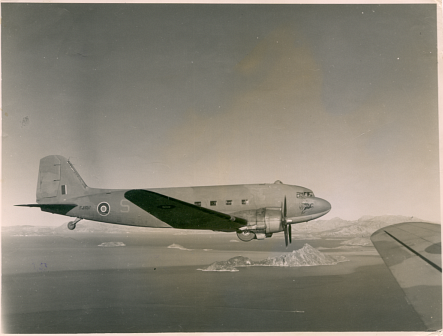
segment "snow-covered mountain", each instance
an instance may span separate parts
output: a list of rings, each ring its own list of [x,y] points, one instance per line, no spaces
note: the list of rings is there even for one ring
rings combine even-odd
[[[137,227],[104,223],[89,221],[81,221],[76,225],[75,233],[141,233],[149,231],[159,232],[159,230],[169,230],[171,229],[165,228],[160,229],[143,227]],[[2,226],[2,233],[20,236],[42,236],[57,235],[72,232],[67,227],[67,222],[57,227],[24,225],[16,226]]]
[[[342,256],[334,256],[326,255],[306,243],[301,249],[293,251],[292,252],[275,257],[269,257],[266,259],[256,262],[253,261],[247,257],[239,256],[232,258],[226,261],[218,261],[213,263],[207,267],[199,270],[204,271],[229,271],[233,272],[238,271],[237,267],[258,266],[290,267],[309,266],[334,265],[340,262],[348,261],[349,260]]]
[[[2,234],[7,234],[17,236],[44,236],[53,235],[54,233],[54,228],[50,227],[40,227],[28,225],[22,225],[18,226],[2,226]]]
[[[296,250],[291,252],[293,253],[284,254],[280,256],[271,258],[270,256],[266,259],[253,264],[256,266],[274,266],[287,267],[308,266],[335,265],[340,262],[348,261],[349,260],[342,256],[332,256],[326,255],[314,248],[309,244],[305,244],[302,249]]]
[[[423,220],[413,217],[387,215],[383,216],[364,216],[357,220],[353,221],[344,220],[337,217],[330,220],[319,220],[301,224],[292,225],[292,232],[298,236],[306,236],[310,237],[314,236],[321,237],[370,237],[372,233],[383,227],[404,222],[424,222]]]
[[[152,229],[152,228],[139,227],[135,227],[129,226],[104,223],[89,221],[80,221],[76,226],[75,232],[96,233],[102,232],[105,233],[140,233],[147,230]],[[66,223],[54,229],[58,232],[68,232],[67,223]]]

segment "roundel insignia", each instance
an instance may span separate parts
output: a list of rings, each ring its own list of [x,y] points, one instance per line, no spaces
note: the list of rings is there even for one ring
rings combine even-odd
[[[106,202],[101,202],[97,207],[97,209],[98,213],[102,216],[107,216],[109,214],[110,210],[110,205]]]

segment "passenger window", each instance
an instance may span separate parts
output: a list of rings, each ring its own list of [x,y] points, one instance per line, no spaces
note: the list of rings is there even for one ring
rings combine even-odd
[[[210,201],[210,206],[216,206],[217,205],[217,201]]]
[[[246,205],[250,203],[249,202],[248,199],[243,199],[242,201],[242,205]]]
[[[201,202],[194,202],[195,205],[200,206],[201,206]]]
[[[227,200],[226,203],[226,205],[232,205],[232,200]]]

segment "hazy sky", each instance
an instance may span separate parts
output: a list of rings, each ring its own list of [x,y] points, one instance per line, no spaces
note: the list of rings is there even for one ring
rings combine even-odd
[[[3,164],[3,224],[55,225],[67,222],[66,218],[12,205],[34,202],[39,160],[46,155],[57,154],[69,157],[89,186],[109,188],[137,188],[274,182],[280,178],[284,183],[305,186],[332,203],[332,210],[325,218],[356,219],[364,215],[398,214],[439,221],[439,204],[436,5],[231,5],[77,4],[2,4]]]

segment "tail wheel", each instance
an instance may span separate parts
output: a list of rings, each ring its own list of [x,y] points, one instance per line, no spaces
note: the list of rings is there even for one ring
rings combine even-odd
[[[76,218],[74,221],[70,221],[67,226],[69,230],[74,230],[76,228],[76,224],[81,220],[83,219],[81,218]]]
[[[237,234],[238,238],[243,241],[246,242],[248,242],[255,238],[256,238],[255,233],[251,231],[238,231]]]

